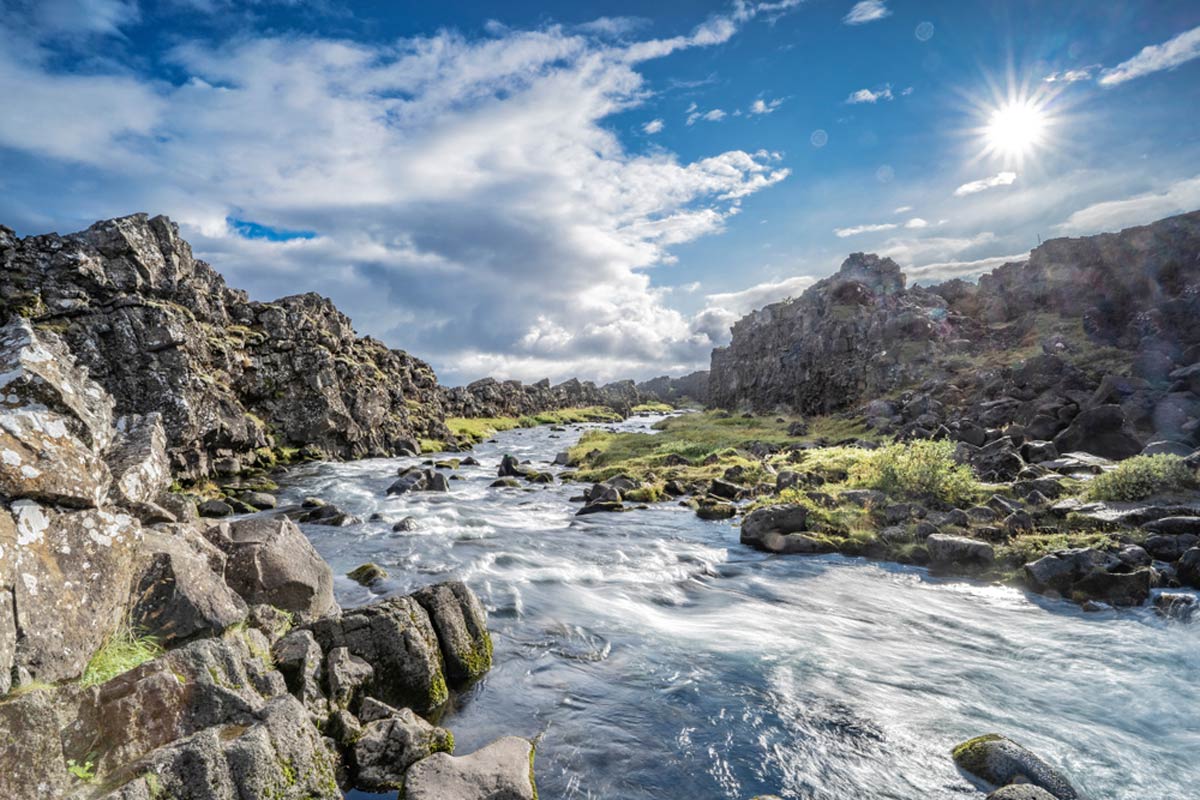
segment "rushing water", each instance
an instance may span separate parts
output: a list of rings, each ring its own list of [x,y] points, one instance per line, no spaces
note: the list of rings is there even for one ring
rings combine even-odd
[[[665,504],[626,513],[574,517],[573,483],[522,490],[488,488],[503,453],[546,463],[580,434],[543,428],[510,431],[475,449],[482,466],[461,468],[449,494],[384,495],[399,466],[421,462],[413,458],[307,465],[288,474],[282,500],[318,495],[365,519],[377,511],[388,520],[344,528],[306,526],[306,533],[339,575],[368,560],[392,573],[380,593],[407,592],[421,585],[454,578],[469,582],[488,609],[496,647],[494,669],[442,721],[455,732],[459,752],[469,752],[503,734],[541,736],[536,768],[542,798],[618,798],[622,800],[747,798],[760,793],[825,800],[983,798],[956,770],[947,752],[956,742],[991,730],[1008,734],[1064,769],[1092,800],[1194,800],[1200,797],[1200,625],[1162,622],[1148,610],[1086,614],[1067,604],[1030,597],[1017,590],[932,578],[923,570],[839,557],[768,556],[743,547],[730,523],[701,521],[687,509]],[[343,607],[369,602],[375,595],[340,576],[335,587]],[[421,523],[418,531],[394,534],[390,523],[410,515]],[[642,429],[654,420],[635,417],[620,428]]]

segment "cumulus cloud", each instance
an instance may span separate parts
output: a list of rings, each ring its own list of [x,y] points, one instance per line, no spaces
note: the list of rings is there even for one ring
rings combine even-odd
[[[905,222],[905,228],[912,229],[922,229],[928,227],[930,223],[922,218],[914,217]]]
[[[1138,194],[1127,198],[1093,204],[1071,214],[1067,220],[1054,227],[1057,231],[1067,234],[1083,235],[1116,230],[1134,225],[1145,224],[1164,217],[1200,208],[1200,175],[1172,183],[1164,190]]]
[[[749,108],[749,113],[759,115],[770,114],[782,104],[782,99],[775,99],[768,102],[761,99],[756,99]]]
[[[656,118],[645,123],[642,127],[643,132],[647,134],[656,134],[662,131],[665,126],[664,120],[660,118]]]
[[[885,0],[862,0],[855,4],[843,19],[844,24],[851,25],[860,25],[879,20],[890,16],[891,12],[886,6]]]
[[[556,26],[471,40],[450,30],[380,45],[297,35],[182,41],[166,57],[184,80],[168,85],[125,68],[88,76],[59,72],[47,58],[0,43],[0,93],[23,98],[19,113],[0,114],[0,143],[11,151],[7,163],[32,179],[0,196],[0,216],[30,234],[139,210],[168,213],[180,223],[198,253],[260,300],[310,289],[331,296],[364,331],[432,360],[449,383],[490,374],[528,379],[581,376],[604,379],[690,369],[707,360],[713,330],[669,306],[649,276],[654,267],[672,261],[671,247],[721,231],[742,200],[789,175],[771,154],[732,150],[689,161],[666,152],[630,153],[605,123],[610,115],[636,107],[648,96],[638,64],[676,51],[723,42],[753,16],[780,13],[795,3],[739,3],[730,14],[711,18],[684,36],[620,43]],[[282,230],[312,231],[312,238],[279,241],[241,236],[229,218]]]
[[[933,262],[943,262],[955,260],[974,248],[993,243],[996,238],[993,232],[983,232],[973,236],[953,237],[892,238],[887,240],[880,250],[880,254],[894,259],[903,266]]]
[[[1099,81],[1101,85],[1112,86],[1157,72],[1172,69],[1187,62],[1200,57],[1200,25],[1176,36],[1161,44],[1146,46],[1137,55],[1113,68],[1104,71]]]
[[[1027,253],[983,258],[974,260],[937,262],[914,267],[908,267],[904,270],[913,283],[930,284],[955,278],[972,279],[989,272],[1006,263],[1024,261],[1029,257]]]
[[[705,112],[697,111],[694,103],[690,108],[686,121],[686,126],[692,126],[699,120],[715,122],[726,118],[726,113],[721,109],[713,109]]]
[[[842,228],[834,228],[835,235],[840,238],[846,238],[863,234],[868,233],[892,230],[899,226],[895,223],[881,223],[877,224],[866,224]]]
[[[886,85],[882,88],[877,90],[863,89],[858,90],[850,94],[844,102],[848,104],[859,104],[866,103],[873,104],[881,100],[885,100],[889,101],[895,99],[889,85]]]
[[[779,301],[798,296],[818,279],[814,276],[799,275],[780,280],[761,283],[740,291],[706,295],[706,307],[696,314],[691,321],[691,333],[698,339],[711,342],[715,346],[727,344],[730,338],[730,328],[739,319],[755,310]]]
[[[973,181],[960,185],[954,192],[955,196],[965,196],[981,192],[992,188],[1011,185],[1017,179],[1017,174],[1010,171],[1002,171],[993,176]]]

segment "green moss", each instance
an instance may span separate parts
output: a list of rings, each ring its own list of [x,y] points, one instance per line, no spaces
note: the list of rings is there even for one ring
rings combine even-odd
[[[636,405],[631,408],[632,413],[669,413],[675,410],[674,407],[668,404],[659,402],[649,402]]]
[[[529,776],[532,792],[533,800],[538,800],[538,792],[536,782],[534,765],[536,750],[536,745],[532,745],[530,749],[529,764]]]
[[[987,772],[987,748],[982,746],[992,742],[1003,739],[999,734],[988,734],[973,738],[954,747],[952,751],[952,756],[957,766],[964,771],[976,776],[981,776]]]
[[[493,642],[489,631],[484,631],[480,642],[461,656],[471,680],[476,680],[484,675],[491,667],[493,659]]]
[[[85,687],[103,684],[109,680],[161,655],[163,650],[153,637],[138,635],[126,622],[112,633],[101,647],[93,655],[78,683]]]
[[[446,426],[458,439],[478,443],[491,438],[498,432],[514,429],[518,426],[518,419],[511,417],[490,417],[488,418],[446,418]]]
[[[66,763],[68,771],[77,779],[86,783],[94,783],[96,778],[94,761],[90,760],[80,763],[73,759],[68,759]]]
[[[662,483],[654,483],[644,485],[625,493],[623,499],[638,503],[651,503],[658,502],[666,498]]]
[[[428,701],[428,708],[437,708],[444,704],[449,698],[449,692],[443,672],[439,668],[434,675],[430,687]]]
[[[421,438],[419,441],[419,445],[422,453],[433,453],[445,451],[445,443],[440,440],[425,438]]]
[[[1191,490],[1197,487],[1197,474],[1188,467],[1182,458],[1174,455],[1162,454],[1147,456],[1136,456],[1120,462],[1114,469],[1097,476],[1087,484],[1084,490],[1084,497],[1089,500],[1100,501],[1139,501],[1158,495]]]

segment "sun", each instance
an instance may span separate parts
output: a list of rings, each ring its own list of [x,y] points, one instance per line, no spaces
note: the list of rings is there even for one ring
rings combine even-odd
[[[1046,113],[1029,99],[1013,99],[991,111],[984,133],[988,151],[1005,158],[1019,160],[1029,155],[1044,142],[1048,121]]]

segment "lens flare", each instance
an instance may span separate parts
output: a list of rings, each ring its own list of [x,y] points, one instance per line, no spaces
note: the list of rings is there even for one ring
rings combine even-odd
[[[1007,158],[1021,159],[1029,155],[1044,142],[1047,125],[1047,116],[1033,101],[1026,99],[1018,99],[1006,103],[991,112],[984,134],[988,149],[994,153]]]

